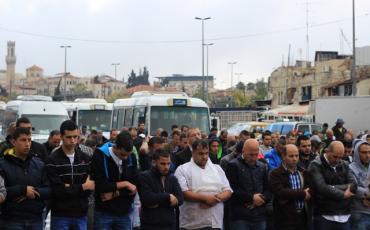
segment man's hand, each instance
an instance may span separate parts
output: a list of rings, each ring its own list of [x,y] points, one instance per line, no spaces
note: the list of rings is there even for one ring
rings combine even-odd
[[[20,196],[22,197],[19,197],[14,200],[16,203],[20,203],[27,199],[25,196]]]
[[[350,185],[347,186],[349,187],[345,190],[344,194],[344,198],[347,199],[352,198],[350,197],[354,196],[354,192],[353,194],[350,190]]]
[[[307,188],[303,191],[305,191],[305,199],[306,201],[310,199],[311,197],[310,193],[309,192],[309,188]]]
[[[114,196],[113,192],[107,192],[109,193],[104,193],[100,194],[100,197],[103,202],[110,200],[111,200],[115,197]]]
[[[257,207],[263,205],[265,202],[263,198],[262,194],[258,193],[256,194],[254,194],[253,197],[253,206]]]
[[[35,199],[36,197],[40,197],[40,195],[35,189],[33,186],[27,186],[26,193],[26,198],[29,199]]]
[[[178,203],[178,201],[176,197],[172,194],[170,194],[170,206],[176,206]]]
[[[211,207],[216,205],[218,203],[222,201],[219,199],[214,195],[205,195],[204,203],[209,206],[211,206]]]
[[[89,190],[94,191],[95,187],[95,182],[92,180],[90,180],[90,176],[88,176],[84,184],[82,184],[83,190],[86,191],[84,190]]]
[[[365,198],[365,200],[364,198],[362,202],[365,207],[370,208],[370,200]]]
[[[117,182],[116,187],[117,185],[117,189],[126,189],[130,191],[129,195],[135,195],[137,191],[137,189],[135,185],[127,181],[119,181],[121,182]]]

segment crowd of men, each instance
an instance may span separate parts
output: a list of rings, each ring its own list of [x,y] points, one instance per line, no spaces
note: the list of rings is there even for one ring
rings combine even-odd
[[[6,140],[0,144],[0,229],[44,229],[46,215],[51,212],[51,229],[97,229],[190,230],[208,230],[213,229],[250,230],[279,229],[297,230],[306,229],[329,230],[370,229],[370,132],[354,137],[350,130],[343,128],[343,119],[338,119],[333,130],[324,125],[324,129],[311,134],[294,131],[285,136],[267,131],[258,136],[243,130],[238,137],[230,136],[224,129],[219,136],[217,128],[211,128],[209,136],[195,127],[173,125],[170,133],[159,128],[155,136],[148,138],[143,122],[136,127],[111,130],[109,139],[105,139],[97,131],[80,130],[73,121],[68,120],[62,123],[59,130],[52,131],[46,143],[40,144],[31,140],[32,124],[27,118],[22,117],[8,127]]]

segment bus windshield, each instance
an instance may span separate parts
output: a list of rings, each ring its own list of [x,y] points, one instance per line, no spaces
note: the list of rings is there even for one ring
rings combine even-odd
[[[209,132],[209,114],[207,108],[195,107],[176,107],[156,106],[152,106],[150,114],[150,134],[153,135],[158,128],[162,128],[168,132],[171,132],[171,126],[175,124],[179,126],[183,125],[187,125],[190,127],[198,128],[202,131]]]
[[[52,130],[59,130],[62,123],[64,121],[68,119],[68,116],[58,115],[32,115],[26,114],[28,115],[23,115],[25,116],[30,120],[33,128],[32,134],[49,135]]]
[[[111,115],[111,111],[109,110],[79,110],[78,113],[78,126],[82,128],[82,125],[86,125],[87,129],[91,131],[92,130],[94,130],[106,132],[110,131]]]

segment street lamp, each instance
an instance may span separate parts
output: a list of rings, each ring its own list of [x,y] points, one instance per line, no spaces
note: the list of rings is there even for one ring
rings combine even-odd
[[[351,72],[352,90],[352,96],[356,96],[357,92],[356,81],[356,46],[355,41],[356,43],[355,32],[355,0],[352,0],[352,11],[353,21],[352,19],[353,26],[352,24],[353,33],[352,37],[353,41],[353,46],[352,65]]]
[[[211,46],[215,44],[213,43],[208,43],[203,45],[206,46],[206,55],[207,59],[206,68],[206,77],[207,75],[206,83],[205,98],[206,104],[208,100],[208,91],[209,75],[209,48],[208,50],[209,46]]]
[[[119,63],[112,63],[112,67],[113,65],[115,69],[115,80],[117,80],[117,66],[121,64]]]
[[[205,100],[205,89],[204,72],[204,21],[207,20],[211,19],[211,17],[202,18],[198,17],[195,17],[196,20],[201,20],[202,24],[202,45],[201,43],[202,51],[202,92],[203,100]]]
[[[237,62],[235,61],[231,62],[228,62],[228,63],[231,67],[231,88],[229,89],[232,89],[233,85],[233,65],[237,64]]]
[[[65,56],[64,71],[64,100],[66,100],[66,87],[67,83],[66,85],[67,71],[67,49],[72,47],[69,45],[63,45],[61,46],[60,47],[60,48],[64,48],[65,52]]]

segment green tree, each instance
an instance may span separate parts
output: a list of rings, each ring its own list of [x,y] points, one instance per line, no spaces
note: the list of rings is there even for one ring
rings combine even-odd
[[[88,91],[86,85],[82,83],[79,83],[75,85],[71,90],[72,92],[77,93],[83,93]]]
[[[232,103],[231,103],[233,107],[243,107],[251,105],[251,98],[245,96],[243,91],[239,90],[235,90],[237,91],[233,91],[232,96]]]
[[[245,91],[246,87],[244,83],[240,82],[238,82],[236,86],[236,89],[241,91]]]
[[[264,100],[266,97],[268,93],[267,85],[266,81],[265,83],[263,78],[259,80],[258,79],[255,85],[255,89],[256,95],[254,98],[256,100]]]
[[[249,82],[249,84],[248,82],[246,86],[247,90],[254,90],[255,88],[255,83]]]

